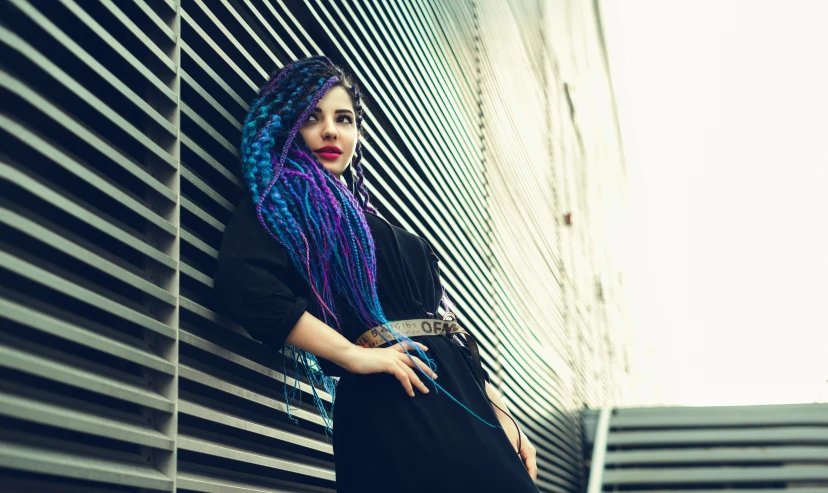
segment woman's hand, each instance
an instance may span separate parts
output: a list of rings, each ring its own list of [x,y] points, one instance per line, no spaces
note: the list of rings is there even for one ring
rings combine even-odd
[[[485,387],[485,391],[494,407],[496,415],[501,427],[515,450],[523,461],[524,465],[532,480],[536,482],[537,474],[536,453],[536,449],[529,441],[525,434],[520,431],[517,424],[507,412],[507,406],[493,386],[486,382]]]
[[[520,457],[523,461],[526,469],[533,481],[536,482],[538,472],[537,467],[536,458],[537,452],[534,446],[530,442],[526,436],[526,435],[521,432],[521,450],[518,452]]]
[[[512,445],[513,449],[517,452],[523,462],[525,467],[533,480],[536,481],[537,475],[536,450],[524,433],[517,428],[515,423],[507,416],[501,412],[497,412],[498,419]],[[517,450],[520,443],[521,450]]]
[[[366,348],[354,345],[351,353],[342,366],[349,372],[358,374],[389,373],[396,377],[410,396],[414,397],[414,387],[427,394],[429,390],[419,377],[416,370],[415,363],[433,378],[438,378],[436,374],[416,356],[409,357],[403,350],[403,343],[408,351],[416,351],[409,343],[405,342],[384,348]],[[427,347],[420,343],[416,343],[422,350],[427,351]]]

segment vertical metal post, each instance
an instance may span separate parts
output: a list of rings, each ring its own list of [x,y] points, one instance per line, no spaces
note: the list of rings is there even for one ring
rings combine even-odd
[[[612,412],[612,408],[605,407],[601,411],[599,417],[593,449],[591,458],[589,480],[587,488],[587,493],[601,493],[603,485],[603,475],[610,422]]]
[[[178,334],[180,306],[180,269],[177,265],[173,271],[159,269],[154,273],[163,288],[176,297],[176,304],[172,308],[166,307],[163,312],[157,313],[158,319],[167,325],[176,329],[174,338],[156,338],[153,345],[159,355],[174,365],[175,371],[173,375],[156,375],[153,385],[158,393],[171,401],[174,405],[171,413],[154,411],[153,423],[160,432],[174,440],[174,448],[169,451],[155,451],[152,459],[157,469],[172,481],[172,492],[176,491],[177,462],[178,408],[178,364],[179,342]],[[153,174],[180,198],[180,113],[181,79],[180,69],[181,57],[181,6],[179,0],[168,0],[175,9],[175,15],[169,21],[175,36],[175,44],[169,56],[176,66],[176,73],[170,84],[170,88],[176,95],[175,106],[170,113],[170,122],[178,131],[173,139],[167,137],[158,142],[175,160],[177,164],[174,170],[157,171],[151,161],[148,167],[153,170]],[[155,245],[167,255],[176,260],[180,260],[180,199],[171,207],[156,211],[167,219],[177,230],[173,239]]]

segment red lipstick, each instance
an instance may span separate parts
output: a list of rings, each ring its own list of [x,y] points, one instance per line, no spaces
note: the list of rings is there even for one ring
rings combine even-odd
[[[315,151],[319,157],[328,160],[334,160],[338,158],[342,152],[338,147],[334,146],[325,146],[320,148]]]

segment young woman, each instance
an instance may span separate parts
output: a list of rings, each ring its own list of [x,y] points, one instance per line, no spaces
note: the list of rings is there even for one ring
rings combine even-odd
[[[506,405],[489,385],[471,336],[457,337],[458,324],[435,316],[443,296],[437,257],[426,240],[394,226],[377,215],[364,184],[361,160],[362,101],[358,86],[325,56],[298,60],[275,72],[253,102],[244,124],[241,146],[243,180],[249,190],[226,227],[215,278],[216,291],[227,312],[261,342],[284,353],[311,382],[323,385],[335,398],[335,417],[315,394],[314,398],[330,430],[331,420],[338,492],[536,492],[536,450],[507,413]]]

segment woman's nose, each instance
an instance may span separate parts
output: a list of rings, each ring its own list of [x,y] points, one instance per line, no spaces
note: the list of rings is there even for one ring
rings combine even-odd
[[[334,123],[326,119],[322,126],[322,135],[323,139],[335,139],[337,136],[337,131],[336,127]]]

